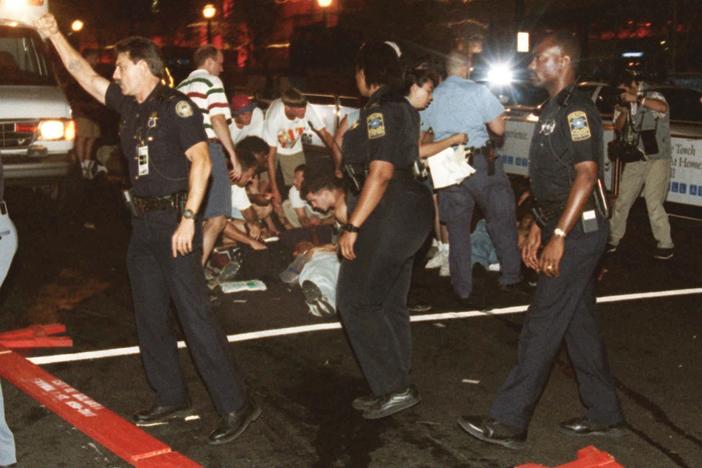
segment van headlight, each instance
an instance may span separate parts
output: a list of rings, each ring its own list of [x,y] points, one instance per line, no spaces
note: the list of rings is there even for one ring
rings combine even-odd
[[[17,9],[28,6],[42,6],[45,4],[45,0],[0,0],[0,4],[10,9]]]
[[[514,76],[513,72],[509,64],[503,63],[490,65],[487,75],[487,80],[491,85],[498,86],[505,86],[510,84],[513,82]]]
[[[37,137],[38,140],[73,140],[75,137],[75,124],[73,120],[66,120],[53,119],[49,120],[43,120],[39,122]]]

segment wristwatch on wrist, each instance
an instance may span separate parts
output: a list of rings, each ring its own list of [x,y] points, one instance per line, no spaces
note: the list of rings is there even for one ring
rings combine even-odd
[[[182,213],[182,217],[185,219],[193,219],[195,218],[195,214],[192,210],[188,209],[184,209]]]
[[[356,233],[360,232],[360,227],[358,227],[350,223],[346,223],[341,226],[342,230],[352,233]]]
[[[557,228],[554,229],[553,234],[553,235],[558,237],[565,238],[566,236],[566,232],[562,229],[557,227]]]

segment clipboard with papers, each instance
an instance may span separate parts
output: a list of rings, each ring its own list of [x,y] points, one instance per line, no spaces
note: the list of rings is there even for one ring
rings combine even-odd
[[[435,189],[438,189],[460,184],[466,178],[477,172],[466,160],[466,149],[462,144],[455,148],[450,147],[426,159],[430,170],[433,183]]]

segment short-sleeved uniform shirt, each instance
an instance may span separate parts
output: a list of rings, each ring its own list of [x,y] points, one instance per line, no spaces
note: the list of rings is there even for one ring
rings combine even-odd
[[[457,133],[466,133],[468,137],[468,146],[475,147],[483,147],[490,137],[485,125],[504,113],[504,107],[485,85],[455,76],[450,76],[434,90],[432,103],[421,113],[422,130],[426,131],[432,128],[436,142]]]
[[[211,123],[211,118],[216,115],[222,115],[228,122],[231,118],[231,113],[223,84],[219,77],[212,75],[203,69],[196,69],[181,83],[177,87],[178,90],[190,98],[193,103],[199,108],[203,116],[203,123],[208,138],[213,139],[218,138]]]
[[[563,203],[567,200],[575,175],[575,164],[591,161],[598,163],[598,172],[601,178],[603,169],[603,135],[601,118],[595,106],[587,95],[578,91],[572,92],[572,87],[568,87],[558,95],[550,99],[543,107],[531,141],[529,160],[529,174],[531,181],[532,194],[537,202],[548,203]]]
[[[411,171],[412,166],[419,156],[419,114],[403,96],[392,92],[384,86],[373,94],[366,105],[360,112],[358,120],[343,136],[343,164],[367,164],[375,160],[386,161],[392,163],[396,170]]]
[[[265,119],[263,129],[263,138],[269,146],[276,147],[278,155],[287,155],[299,153],[303,151],[302,140],[302,135],[314,129],[320,129],[324,127],[324,123],[312,106],[307,102],[304,119],[296,118],[292,120],[287,117],[284,110],[284,104],[281,99],[276,99],[270,105],[265,115]]]
[[[202,115],[199,110],[186,96],[179,92],[158,84],[144,102],[139,104],[133,96],[127,96],[122,94],[118,85],[113,83],[108,86],[105,98],[107,106],[120,114],[119,132],[122,150],[127,160],[134,195],[142,197],[158,197],[188,190],[188,179],[190,163],[184,152],[194,145],[207,139],[203,126]],[[138,176],[138,148],[141,144],[148,147],[148,175]]]

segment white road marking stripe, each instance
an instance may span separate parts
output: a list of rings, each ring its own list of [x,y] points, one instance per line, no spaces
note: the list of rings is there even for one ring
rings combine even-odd
[[[29,358],[34,364],[41,365],[98,359],[139,354],[139,346],[126,347],[75,353],[62,354]],[[226,336],[229,342],[237,342],[320,331],[340,329],[342,325],[338,322],[325,323],[290,327],[235,334]],[[450,312],[410,316],[412,322],[420,322],[468,318],[480,316],[499,315],[525,312],[529,306],[524,305],[493,309],[487,312],[473,311]],[[702,294],[702,288],[684,289],[626,294],[599,297],[597,303],[621,302],[637,300],[699,294]],[[177,348],[186,348],[185,342],[179,340]]]

